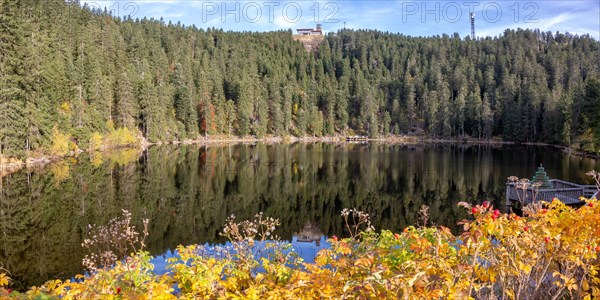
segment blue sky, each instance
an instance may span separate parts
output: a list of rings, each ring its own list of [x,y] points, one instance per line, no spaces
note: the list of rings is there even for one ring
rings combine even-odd
[[[163,18],[167,21],[178,22],[203,28],[213,27],[237,31],[269,31],[285,29],[312,28],[318,23],[322,23],[325,31],[336,31],[344,27],[354,29],[375,29],[415,36],[427,36],[458,33],[462,36],[470,35],[469,14],[472,10],[475,14],[476,35],[480,37],[501,35],[506,28],[538,28],[543,31],[557,31],[578,34],[588,33],[596,39],[600,41],[600,0],[572,1],[436,1],[429,0],[405,1],[388,0],[384,1],[313,1],[309,0],[289,1],[222,1],[170,0],[146,0],[134,1],[120,0],[118,1],[84,1],[90,6],[107,8],[117,15],[122,16]]]

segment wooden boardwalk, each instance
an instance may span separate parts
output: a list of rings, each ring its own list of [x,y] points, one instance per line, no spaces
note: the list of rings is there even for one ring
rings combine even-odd
[[[511,207],[518,203],[526,205],[534,202],[543,201],[551,202],[555,197],[567,205],[576,205],[584,203],[580,199],[580,197],[590,198],[598,196],[598,188],[594,185],[581,185],[556,179],[553,179],[548,181],[553,184],[551,188],[542,188],[525,185],[525,188],[516,182],[508,182],[506,185],[506,205]]]
[[[369,139],[369,137],[367,136],[346,136],[346,141],[349,142],[367,142]]]

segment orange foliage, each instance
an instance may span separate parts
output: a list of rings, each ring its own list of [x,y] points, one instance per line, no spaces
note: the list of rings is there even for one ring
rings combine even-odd
[[[100,271],[81,282],[55,280],[21,294],[8,290],[9,278],[0,273],[0,297],[30,298],[59,297],[66,299],[78,298],[251,299],[538,299],[596,299],[600,297],[600,203],[590,199],[586,205],[578,209],[568,207],[556,200],[545,207],[533,206],[523,218],[513,214],[502,214],[488,204],[474,206],[464,203],[459,203],[472,213],[474,219],[460,222],[464,230],[460,235],[453,235],[448,228],[408,227],[399,234],[384,230],[379,233],[373,232],[367,215],[358,211],[344,210],[343,214],[348,229],[356,229],[349,238],[329,240],[331,247],[318,253],[314,264],[304,263],[287,243],[279,242],[271,236],[278,221],[258,214],[255,220],[237,223],[230,218],[223,234],[230,239],[232,248],[218,247],[210,251],[195,245],[178,248],[179,257],[168,261],[170,272],[164,275],[154,275],[147,253],[141,252],[116,264],[115,268]],[[263,245],[268,254],[257,258],[254,253],[254,245]],[[173,285],[177,286],[179,292],[174,292]],[[265,271],[257,272],[259,266]]]

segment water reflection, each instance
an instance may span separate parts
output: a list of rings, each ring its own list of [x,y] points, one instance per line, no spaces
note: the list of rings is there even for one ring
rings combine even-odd
[[[310,243],[314,242],[317,247],[320,247],[321,241],[323,234],[316,224],[310,223],[312,222],[307,222],[300,232],[294,234],[293,237],[297,242]]]
[[[459,201],[481,202],[486,199],[503,206],[505,178],[511,175],[530,177],[541,162],[551,177],[581,183],[591,183],[585,172],[599,166],[594,160],[569,156],[552,148],[468,146],[409,146],[370,144],[341,145],[325,144],[258,145],[202,146],[169,146],[153,147],[142,153],[130,150],[92,156],[80,156],[77,160],[58,163],[42,170],[29,173],[23,171],[4,177],[0,197],[0,263],[11,272],[18,288],[41,284],[50,278],[68,278],[82,271],[81,259],[85,254],[81,246],[88,224],[105,224],[124,209],[132,211],[134,219],[150,218],[149,251],[156,256],[181,244],[225,242],[218,234],[229,215],[235,214],[238,220],[249,219],[262,210],[266,216],[279,218],[282,224],[277,234],[314,252],[326,242],[323,236],[344,235],[344,225],[339,213],[343,208],[358,208],[371,214],[374,228],[399,230],[408,225],[418,223],[418,210],[423,205],[429,205],[430,223],[452,227],[466,215],[455,204]],[[321,233],[316,246],[317,229]],[[314,243],[302,243],[305,238]]]

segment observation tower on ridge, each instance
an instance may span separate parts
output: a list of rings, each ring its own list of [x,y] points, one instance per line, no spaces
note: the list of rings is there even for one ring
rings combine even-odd
[[[470,16],[471,32],[471,39],[475,40],[476,39],[475,32],[475,14],[474,12],[470,12]]]

